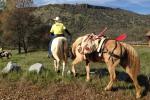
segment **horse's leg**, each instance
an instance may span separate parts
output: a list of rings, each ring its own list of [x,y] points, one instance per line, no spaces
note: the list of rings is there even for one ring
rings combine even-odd
[[[62,64],[63,64],[62,72],[62,76],[64,76],[64,72],[66,64],[66,62],[64,60]]]
[[[141,97],[141,93],[142,91],[141,87],[138,82],[137,78],[137,74],[133,72],[132,68],[131,68],[128,66],[126,66],[126,71],[129,75],[130,77],[133,81],[136,91],[136,98],[140,98]]]
[[[82,61],[82,59],[78,57],[76,57],[72,63],[72,72],[74,76],[76,76],[75,65]]]
[[[54,60],[54,65],[55,71],[58,71],[57,66],[57,62],[58,61]]]
[[[56,65],[57,72],[61,71],[59,69],[60,64],[60,60],[59,59],[55,60],[57,61],[57,67]]]
[[[86,81],[89,81],[90,79],[90,65],[88,64],[90,64],[88,60],[86,60]]]
[[[111,90],[113,85],[113,83],[116,79],[116,75],[115,70],[116,66],[120,63],[120,59],[118,59],[114,60],[114,64],[113,61],[111,59],[110,60],[109,59],[107,63],[106,61],[107,67],[108,65],[108,69],[110,76],[110,81],[106,87],[105,88],[106,91]],[[113,59],[113,58],[112,57],[112,59]]]
[[[62,75],[63,77],[64,75],[65,67],[67,63],[67,54],[64,59],[62,65],[63,63]]]

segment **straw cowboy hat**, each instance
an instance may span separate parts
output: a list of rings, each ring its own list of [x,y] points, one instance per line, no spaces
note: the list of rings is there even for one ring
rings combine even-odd
[[[62,21],[59,19],[61,18],[57,16],[57,17],[52,20],[56,21]]]

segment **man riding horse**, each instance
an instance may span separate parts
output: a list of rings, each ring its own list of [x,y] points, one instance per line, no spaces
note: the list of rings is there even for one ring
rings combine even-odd
[[[51,54],[54,59],[54,64],[55,72],[60,72],[59,68],[61,63],[62,65],[62,76],[64,76],[65,66],[67,65],[68,53],[68,48],[69,48],[67,39],[64,34],[65,31],[70,37],[70,42],[71,40],[71,36],[70,32],[69,32],[61,21],[59,17],[57,17],[54,19],[55,23],[56,24],[52,25],[52,27],[50,31],[52,38],[49,44],[49,53],[48,57],[50,57]]]
[[[61,17],[55,17],[57,18],[53,19],[55,22],[55,24],[53,24],[50,31],[50,35],[51,39],[49,43],[48,53],[48,57],[50,57],[51,53],[51,44],[54,38],[59,37],[64,37],[64,32],[66,32],[69,36],[71,41],[72,37],[70,33],[66,28],[62,22],[60,18]]]

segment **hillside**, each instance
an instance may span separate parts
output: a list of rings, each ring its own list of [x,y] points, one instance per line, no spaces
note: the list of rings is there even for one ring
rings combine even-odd
[[[80,35],[93,32],[98,33],[105,27],[108,27],[108,32],[107,30],[106,34],[111,37],[115,37],[122,33],[126,33],[129,35],[128,36],[127,40],[132,41],[145,41],[145,37],[144,36],[146,32],[150,29],[150,16],[148,15],[140,15],[135,13],[120,9],[114,8],[105,7],[101,6],[94,6],[85,4],[77,5],[79,4],[75,5],[64,4],[62,5],[49,5],[37,8],[34,13],[34,14],[36,17],[40,17],[42,22],[45,23],[53,23],[51,19],[57,16],[60,16],[65,24],[74,36],[75,38]]]

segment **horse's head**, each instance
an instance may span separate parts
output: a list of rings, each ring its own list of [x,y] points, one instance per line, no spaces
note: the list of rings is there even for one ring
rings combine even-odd
[[[96,35],[92,33],[93,34],[89,34],[85,35],[81,43],[79,51],[81,54],[88,54],[94,52],[92,51],[96,51],[97,47],[97,39],[98,39],[100,38]]]

